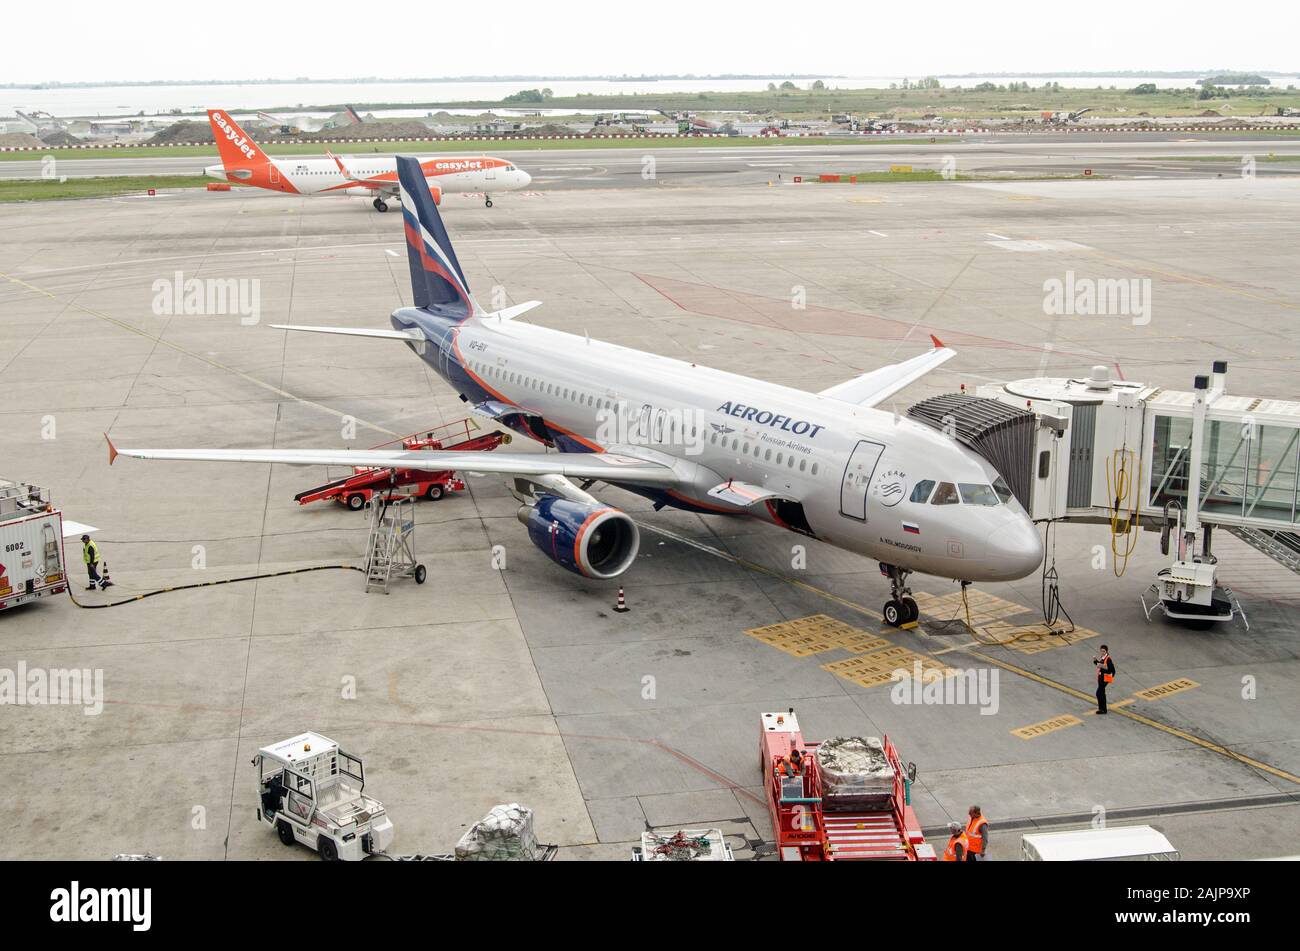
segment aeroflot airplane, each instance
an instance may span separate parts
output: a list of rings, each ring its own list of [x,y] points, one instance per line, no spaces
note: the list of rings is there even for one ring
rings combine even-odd
[[[590,578],[613,579],[632,566],[639,548],[638,528],[629,516],[588,493],[596,481],[622,487],[667,505],[700,512],[752,516],[880,561],[893,593],[883,612],[889,624],[902,625],[918,615],[906,581],[913,570],[965,581],[1010,580],[1027,576],[1041,563],[1043,547],[1035,527],[1000,475],[985,459],[932,428],[872,407],[955,355],[935,338],[932,350],[814,394],[515,320],[540,302],[533,301],[488,314],[473,298],[417,159],[399,156],[397,162],[414,304],[391,313],[392,330],[297,326],[276,328],[401,341],[440,374],[477,411],[545,445],[542,453],[304,449],[118,449],[109,441],[110,464],[117,455],[159,459],[466,470],[506,474],[532,543],[560,566]]]
[[[207,110],[222,164],[206,167],[206,175],[220,180],[293,194],[372,196],[375,209],[383,213],[389,209],[384,197],[396,196],[399,192],[394,155],[340,158],[326,151],[326,158],[292,157],[273,158],[264,152],[228,113],[217,110]],[[486,207],[492,207],[491,193],[527,187],[532,177],[506,160],[484,155],[425,156],[418,160],[435,205],[440,203],[443,193],[483,193]]]

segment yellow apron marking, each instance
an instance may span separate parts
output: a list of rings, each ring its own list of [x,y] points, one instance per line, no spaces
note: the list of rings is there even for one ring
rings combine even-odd
[[[1009,731],[1021,739],[1033,739],[1064,728],[1082,724],[1083,720],[1073,715],[1066,714],[1013,730]]]
[[[1150,701],[1160,700],[1167,696],[1200,686],[1197,682],[1187,679],[1179,679],[1136,692],[1134,696],[1139,699]]]

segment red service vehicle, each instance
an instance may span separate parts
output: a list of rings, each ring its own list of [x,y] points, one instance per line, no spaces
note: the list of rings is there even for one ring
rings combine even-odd
[[[779,857],[782,861],[897,860],[901,861],[936,860],[935,848],[927,843],[910,803],[910,787],[915,778],[915,765],[904,766],[889,738],[837,738],[822,742],[804,740],[792,708],[787,713],[762,713],[759,756]]]
[[[62,514],[51,505],[48,490],[29,484],[0,480],[0,611],[44,597],[64,593],[68,583],[64,559]]]
[[[354,467],[351,475],[299,493],[294,498],[302,505],[321,500],[333,500],[353,510],[360,510],[368,504],[375,493],[397,488],[405,491],[394,492],[394,498],[419,497],[434,501],[453,491],[464,491],[465,483],[451,470]],[[475,434],[479,424],[467,418],[449,424],[370,447],[380,449],[398,445],[407,450],[487,451],[510,442],[511,435],[495,431],[485,434]]]

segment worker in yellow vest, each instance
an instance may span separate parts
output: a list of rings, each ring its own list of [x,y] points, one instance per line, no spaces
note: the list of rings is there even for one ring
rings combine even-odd
[[[972,805],[968,813],[969,819],[965,831],[968,841],[965,861],[981,861],[987,859],[988,831],[988,820],[982,816],[980,805]]]
[[[88,534],[84,534],[81,538],[83,545],[83,561],[87,569],[89,583],[86,590],[95,590],[97,584],[102,591],[114,583],[106,578],[101,578],[98,571],[98,566],[101,560],[98,547]]]
[[[964,861],[968,852],[969,842],[968,836],[960,823],[950,822],[948,826],[950,837],[942,857],[941,861]]]

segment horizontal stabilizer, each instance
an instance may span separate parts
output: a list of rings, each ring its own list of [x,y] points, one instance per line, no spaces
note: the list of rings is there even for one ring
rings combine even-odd
[[[409,341],[421,341],[426,338],[417,330],[394,330],[355,328],[341,328],[318,326],[296,325],[268,325],[275,329],[306,332]]]
[[[495,318],[504,321],[508,321],[524,314],[541,305],[542,301],[530,301],[515,305],[483,316]]]

